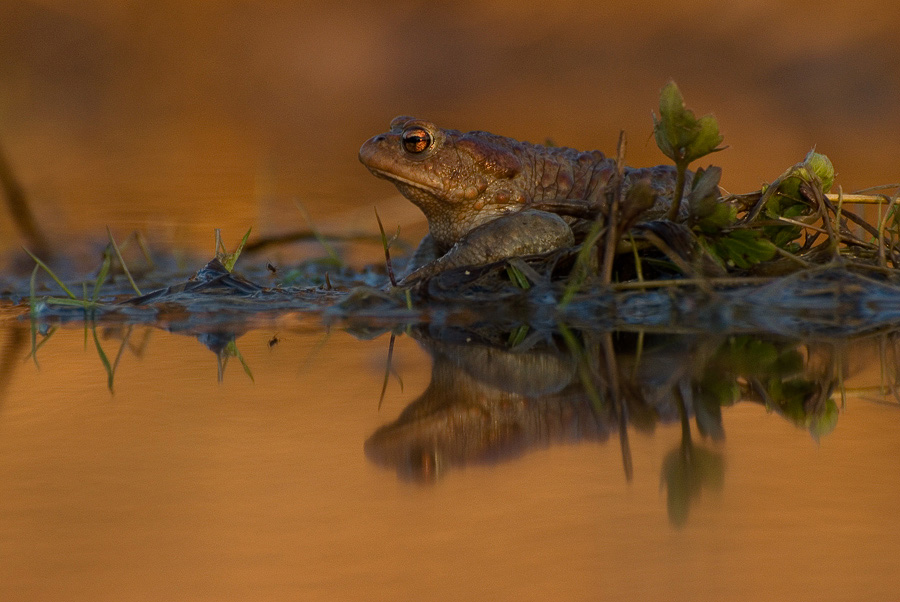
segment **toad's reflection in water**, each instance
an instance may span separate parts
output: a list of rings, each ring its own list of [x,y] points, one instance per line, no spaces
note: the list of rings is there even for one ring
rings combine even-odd
[[[813,345],[750,336],[708,337],[672,336],[647,338],[632,334],[588,334],[564,344],[558,336],[533,336],[511,349],[496,336],[480,337],[477,333],[431,329],[414,335],[433,357],[432,379],[427,389],[392,422],[378,429],[365,443],[366,456],[377,464],[395,469],[401,479],[432,484],[454,468],[508,460],[531,450],[565,442],[600,441],[619,436],[627,478],[631,469],[627,427],[651,432],[658,423],[681,423],[683,442],[662,461],[662,483],[667,490],[670,521],[678,526],[686,521],[691,500],[706,488],[720,488],[724,478],[724,461],[714,442],[724,439],[721,408],[740,401],[760,403],[818,437],[835,428],[838,408],[830,396],[840,372],[832,344]],[[700,446],[692,439],[691,418],[702,438],[713,441],[713,447]]]
[[[576,367],[565,355],[551,353],[547,348],[513,352],[485,344],[445,341],[419,337],[433,355],[432,379],[428,387],[418,399],[407,407],[396,421],[377,430],[365,444],[367,456],[378,464],[395,467],[401,478],[424,482],[434,481],[449,469],[474,463],[495,461],[516,456],[531,448],[565,441],[606,440],[617,427],[612,405],[596,409],[578,379]]]

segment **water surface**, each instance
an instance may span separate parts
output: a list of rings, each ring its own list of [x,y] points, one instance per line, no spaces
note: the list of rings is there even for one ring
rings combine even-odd
[[[892,349],[889,341],[874,339],[852,346],[852,362],[836,355],[841,346],[774,341],[783,354],[800,354],[805,367],[782,380],[814,375],[840,411],[832,431],[817,437],[777,408],[746,400],[722,408],[720,422],[699,419],[689,407],[684,421],[672,397],[660,396],[649,415],[629,407],[629,427],[620,430],[615,404],[597,407],[586,397],[575,366],[540,345],[514,356],[481,342],[398,336],[387,391],[379,407],[389,337],[361,341],[336,326],[326,332],[315,317],[287,316],[239,336],[235,343],[253,379],[234,356],[220,370],[219,358],[196,338],[142,326],[130,329],[111,387],[91,334],[75,324],[56,331],[31,360],[28,322],[2,322],[3,380],[0,422],[0,599],[23,600],[531,599],[814,600],[890,599],[900,579],[894,556],[900,537],[897,511],[900,408],[895,400],[858,387],[891,383],[892,375],[880,376],[879,345]],[[622,375],[646,370],[647,391],[657,391],[666,378],[695,378],[679,373],[677,354],[699,353],[697,344],[677,339],[646,345],[640,362],[621,336],[615,340]],[[117,355],[128,327],[114,326],[95,331],[111,363]],[[397,425],[403,413],[419,415],[405,431]],[[835,366],[847,373],[842,401]],[[683,461],[688,425],[691,461]]]

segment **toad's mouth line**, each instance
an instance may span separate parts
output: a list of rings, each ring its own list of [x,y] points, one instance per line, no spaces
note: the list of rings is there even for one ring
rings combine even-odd
[[[419,189],[432,194],[436,193],[436,189],[425,184],[407,179],[390,172],[370,166],[366,167],[377,177],[407,186]]]

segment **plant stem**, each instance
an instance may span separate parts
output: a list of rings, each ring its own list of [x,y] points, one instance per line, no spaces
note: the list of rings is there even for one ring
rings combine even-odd
[[[676,221],[680,211],[680,206],[683,196],[683,191],[685,183],[687,165],[679,161],[676,165],[676,179],[674,195],[667,217],[669,221]]]

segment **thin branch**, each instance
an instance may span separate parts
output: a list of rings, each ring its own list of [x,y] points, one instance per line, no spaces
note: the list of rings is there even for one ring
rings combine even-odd
[[[624,189],[624,174],[625,166],[624,159],[626,144],[626,136],[625,131],[621,129],[617,145],[616,166],[616,188],[614,192],[612,204],[609,212],[601,273],[601,282],[607,286],[612,280],[612,266],[619,235],[618,213],[623,201]]]

